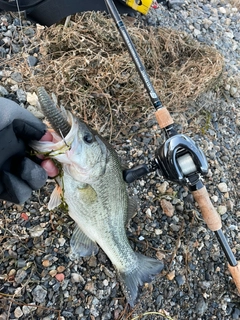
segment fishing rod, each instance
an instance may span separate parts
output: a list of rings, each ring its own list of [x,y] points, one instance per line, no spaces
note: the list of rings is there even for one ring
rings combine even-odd
[[[169,112],[162,104],[154,88],[143,64],[141,61],[113,0],[104,0],[107,8],[115,23],[130,54],[143,83],[147,91],[151,101],[155,109],[155,115],[160,128],[165,131],[166,138],[165,142],[155,151],[155,157],[148,165],[144,164],[125,170],[123,174],[124,179],[128,184],[148,173],[157,171],[166,179],[188,187],[192,194],[195,200],[198,204],[205,222],[210,230],[214,232],[224,252],[228,262],[228,268],[231,274],[237,288],[240,294],[240,264],[236,259],[232,251],[222,230],[222,224],[220,216],[214,207],[209,197],[209,195],[202,181],[201,177],[207,174],[208,170],[208,164],[205,156],[203,152],[195,143],[192,139],[182,134],[178,134],[174,127],[174,122]]]

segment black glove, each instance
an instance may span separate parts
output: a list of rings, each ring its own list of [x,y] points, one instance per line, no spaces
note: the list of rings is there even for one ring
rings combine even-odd
[[[26,151],[29,141],[34,140],[39,140],[44,134],[46,130],[45,125],[31,113],[14,102],[8,99],[0,98],[0,199],[6,200],[15,203],[22,203],[30,197],[32,191],[40,188],[45,184],[47,177],[46,171],[38,164],[26,157]]]

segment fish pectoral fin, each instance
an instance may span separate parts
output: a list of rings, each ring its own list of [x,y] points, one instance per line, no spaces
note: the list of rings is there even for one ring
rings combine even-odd
[[[81,229],[77,224],[74,230],[70,241],[70,245],[71,249],[70,256],[72,259],[76,259],[80,257],[84,257],[88,256],[95,255],[98,253],[99,248],[96,243],[89,238]]]
[[[83,202],[89,205],[93,204],[97,199],[97,194],[95,190],[90,186],[92,185],[87,184],[82,187],[80,187],[77,189]]]
[[[52,210],[60,205],[62,201],[63,192],[61,187],[58,184],[53,191],[50,197],[50,200],[48,204],[48,209],[51,210]]]
[[[122,272],[118,272],[119,279],[124,293],[130,306],[133,307],[136,300],[138,296],[138,287],[142,285],[147,282],[147,283],[152,281],[155,275],[159,274],[162,270],[164,266],[163,262],[160,261],[153,258],[147,257],[139,253],[135,253],[138,260],[137,267],[129,272],[126,273]]]

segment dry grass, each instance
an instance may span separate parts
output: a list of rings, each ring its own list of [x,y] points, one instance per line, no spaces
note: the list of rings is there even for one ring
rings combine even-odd
[[[229,2],[233,8],[234,7],[237,8],[239,11],[240,9],[240,1],[238,0],[229,0]]]
[[[147,94],[126,48],[113,22],[101,13],[87,12],[87,13],[75,16],[70,28],[65,28],[61,25],[53,26],[44,30],[39,30],[33,42],[33,46],[38,46],[41,54],[41,60],[35,70],[29,70],[21,53],[17,59],[11,61],[11,65],[15,70],[20,70],[24,76],[25,89],[35,91],[37,86],[42,85],[50,92],[54,92],[66,107],[75,111],[84,120],[88,122],[105,136],[113,134],[113,138],[120,130],[123,134],[135,122],[148,116],[150,112],[154,111]],[[160,28],[149,28],[138,26],[128,25],[127,28],[139,54],[162,102],[171,111],[179,111],[186,106],[189,100],[193,100],[217,81],[222,71],[223,63],[222,56],[213,48],[201,45],[184,34],[172,30]]]

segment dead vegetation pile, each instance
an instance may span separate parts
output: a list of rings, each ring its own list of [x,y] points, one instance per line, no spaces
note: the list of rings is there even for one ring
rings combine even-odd
[[[81,118],[89,123],[104,135],[115,135],[120,129],[124,131],[135,122],[145,118],[151,113],[154,118],[152,105],[126,48],[112,20],[102,13],[88,12],[73,16],[70,27],[65,28],[61,25],[56,25],[44,30],[38,30],[34,43],[38,45],[41,55],[40,61],[34,70],[29,70],[24,63],[18,63],[18,68],[21,67],[25,85],[28,85],[28,90],[36,91],[36,86],[44,85],[48,92],[54,92],[62,104],[78,113]],[[201,45],[186,35],[173,30],[133,25],[124,20],[128,30],[143,63],[163,104],[171,111],[181,112],[181,108],[185,108],[188,101],[196,98],[201,93],[216,83],[222,70],[223,60],[220,54],[213,48]]]

